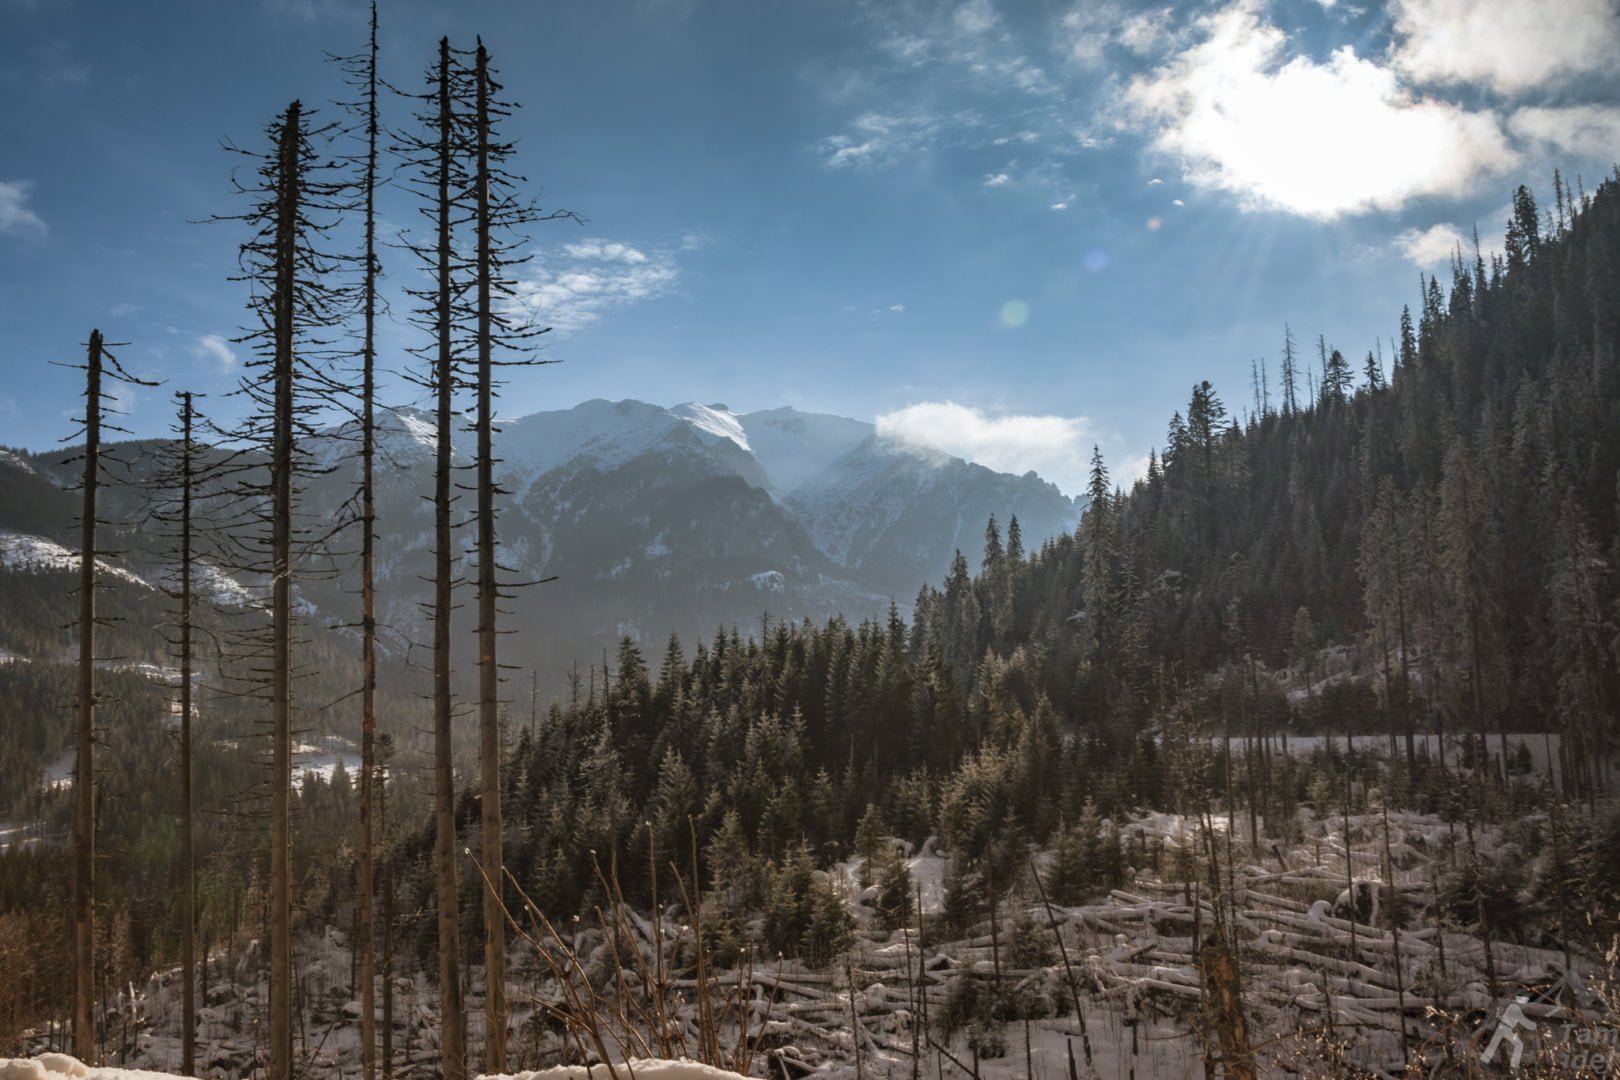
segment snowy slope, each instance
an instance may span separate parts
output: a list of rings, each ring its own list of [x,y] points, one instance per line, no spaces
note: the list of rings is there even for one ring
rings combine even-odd
[[[63,545],[43,537],[4,530],[0,530],[0,568],[24,571],[57,570],[78,571],[79,557]],[[128,571],[98,559],[97,564],[100,573],[146,588],[152,587],[147,581]]]
[[[769,479],[772,493],[780,498],[791,494],[830,470],[875,432],[872,424],[837,416],[801,412],[790,407],[746,414],[738,419],[755,456],[759,460]]]

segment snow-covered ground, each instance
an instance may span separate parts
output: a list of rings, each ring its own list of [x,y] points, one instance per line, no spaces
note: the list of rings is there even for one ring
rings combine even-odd
[[[0,1080],[175,1080],[171,1074],[120,1068],[88,1066],[67,1054],[53,1052],[26,1059],[0,1059]]]
[[[740,1080],[739,1074],[691,1061],[658,1059],[631,1059],[614,1065],[598,1064],[590,1068],[579,1066],[558,1066],[550,1069],[509,1074],[485,1074],[479,1080]],[[53,1052],[25,1059],[0,1059],[0,1080],[179,1080],[177,1074],[109,1067],[88,1066],[67,1054]]]
[[[828,874],[846,894],[859,927],[852,948],[828,968],[758,956],[749,972],[721,969],[717,982],[733,1004],[722,1027],[722,1047],[753,1046],[752,1075],[836,1079],[979,1073],[980,1080],[1064,1080],[1072,1054],[1078,1076],[1169,1080],[1203,1073],[1203,997],[1197,955],[1218,919],[1205,873],[1179,854],[1201,849],[1198,819],[1159,812],[1119,824],[1133,865],[1126,886],[1078,905],[1047,908],[1024,887],[1003,899],[997,923],[981,922],[957,940],[936,941],[912,928],[884,931],[851,861]],[[1385,1076],[1401,1075],[1403,1047],[1414,1058],[1424,1048],[1478,1057],[1496,1008],[1518,995],[1549,1038],[1574,1014],[1561,950],[1493,941],[1494,995],[1476,932],[1434,920],[1434,888],[1467,857],[1453,825],[1436,816],[1390,810],[1375,805],[1350,819],[1300,810],[1294,840],[1251,843],[1244,820],[1216,820],[1215,845],[1224,863],[1220,908],[1241,959],[1244,1009],[1261,1074],[1339,1076],[1350,1066]],[[298,1027],[297,1054],[308,1077],[352,1077],[358,1069],[359,1041],[350,941],[330,926],[296,949],[306,1014]],[[656,935],[650,920],[628,912],[616,953],[600,930],[583,923],[567,933],[580,970],[611,972],[617,955],[632,999],[645,995],[631,950],[640,950],[648,972],[663,957],[677,1041],[689,1048],[698,1045],[691,930],[672,909]],[[199,1056],[207,1075],[239,1080],[255,1072],[266,998],[261,957],[255,945],[229,956],[212,955],[199,1029]],[[562,1002],[561,988],[526,943],[514,940],[510,956],[511,1058],[520,1065],[576,1060],[573,1044],[537,1011],[537,1001]],[[171,1071],[179,1065],[178,973],[171,969],[118,996],[130,1040],[106,1053],[114,1064]],[[437,1075],[437,994],[425,973],[401,969],[393,979],[395,1075],[405,1080]],[[1512,839],[1532,818],[1509,827],[1475,826],[1475,845],[1482,863],[1538,867],[1548,852],[1522,849]],[[903,853],[928,910],[939,910],[946,855],[932,842]],[[716,1070],[633,1060],[614,1071],[624,1079],[725,1080]],[[483,977],[477,964],[468,969],[469,1057],[481,1056]],[[614,1061],[643,1055],[658,1042],[646,1032],[604,1036]],[[524,1080],[614,1080],[600,1065],[587,1077],[584,1069],[514,1074]],[[1028,1020],[984,1020],[986,995],[1015,1003]],[[1383,914],[1396,894],[1411,914],[1399,934]],[[1324,1032],[1342,1047],[1343,1063],[1321,1064]],[[1601,985],[1601,971],[1579,959],[1575,971],[1587,986]],[[612,1004],[602,1002],[603,1029],[614,1029]],[[1369,902],[1357,913],[1348,899],[1365,891]],[[119,1080],[125,1073],[92,1073],[87,1080]],[[610,996],[616,980],[604,975],[596,985]],[[947,1012],[980,1009],[949,1025]],[[27,1071],[23,1080],[53,1080]]]
[[[4,851],[14,846],[19,847],[31,846],[40,843],[44,837],[44,823],[39,821],[16,823],[0,818],[0,851]]]
[[[340,764],[353,780],[360,763],[359,749],[351,740],[337,735],[321,736],[315,743],[298,743],[293,748],[293,762],[294,786],[302,785],[304,777],[314,775],[325,781],[331,781]]]
[[[1550,778],[1557,784],[1562,784],[1560,761],[1562,734],[1542,732],[1509,733],[1505,736],[1511,757],[1527,754],[1532,776]],[[1342,752],[1346,744],[1345,735],[1288,735],[1273,734],[1262,740],[1233,736],[1230,741],[1233,754],[1240,754],[1252,745],[1258,752],[1264,742],[1272,753],[1281,754],[1285,750],[1293,759],[1307,759],[1320,749]],[[1436,734],[1419,734],[1414,737],[1414,748],[1419,757],[1438,762],[1443,759],[1448,767],[1456,768],[1464,756],[1463,741],[1476,733],[1466,732],[1461,734],[1448,734],[1443,740]],[[1405,735],[1397,733],[1393,755],[1389,734],[1364,734],[1349,737],[1357,752],[1386,760],[1405,760]],[[1500,756],[1501,736],[1493,730],[1487,740],[1487,749],[1493,758]],[[1218,737],[1211,740],[1217,745],[1223,740]]]

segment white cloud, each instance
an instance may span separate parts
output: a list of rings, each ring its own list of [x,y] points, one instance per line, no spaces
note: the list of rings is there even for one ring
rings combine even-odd
[[[41,217],[28,207],[27,203],[33,182],[26,180],[11,181],[0,181],[0,234],[28,235],[43,237],[47,231],[47,226]]]
[[[563,249],[568,256],[578,259],[625,263],[629,265],[640,265],[648,262],[648,257],[641,251],[623,243],[594,239],[566,244]]]
[[[847,132],[821,139],[815,146],[825,155],[824,164],[833,168],[863,166],[886,167],[925,148],[940,130],[940,122],[930,115],[919,113],[905,116],[876,112],[867,112],[851,120]]]
[[[1032,470],[1070,495],[1084,490],[1088,477],[1091,446],[1099,439],[1089,418],[1028,415],[992,415],[979,408],[948,401],[919,403],[876,417],[878,437],[906,446],[948,453],[997,471],[1019,474]]]
[[[1528,107],[1517,110],[1509,119],[1509,126],[1515,135],[1571,154],[1580,155],[1608,162],[1620,151],[1620,108],[1612,105],[1577,105],[1562,107]]]
[[[114,381],[104,391],[106,411],[114,414],[127,416],[133,414],[138,408],[141,398],[140,390],[133,384],[121,381]]]
[[[1058,23],[1058,31],[1069,59],[1083,67],[1096,68],[1103,64],[1110,48],[1121,47],[1138,56],[1150,55],[1172,36],[1174,9],[1165,7],[1129,13],[1116,3],[1080,0]]]
[[[906,310],[906,306],[902,303],[891,304],[888,310],[893,313],[902,313]]]
[[[1359,56],[1351,45],[1338,48],[1324,64],[1303,56],[1287,57],[1287,35],[1262,17],[1260,0],[1240,0],[1195,21],[1202,40],[1128,83],[1120,104],[1120,123],[1149,129],[1155,150],[1179,160],[1186,179],[1199,186],[1232,192],[1249,208],[1279,209],[1323,220],[1350,213],[1396,209],[1417,196],[1467,194],[1485,177],[1516,165],[1518,158],[1494,112],[1471,112],[1439,100],[1414,95],[1400,84],[1393,70]]]
[[[1060,201],[1051,204],[1049,209],[1056,211],[1063,211],[1069,208],[1067,202]]]
[[[1394,0],[1392,7],[1397,44],[1392,55],[1396,64],[1417,81],[1441,83],[1482,83],[1502,93],[1513,94],[1575,75],[1611,70],[1620,47],[1620,11],[1611,0],[1411,0]]]
[[[1007,185],[1010,181],[1010,176],[1006,173],[997,173],[988,176],[982,181],[982,186],[987,187],[997,187]]]
[[[1395,243],[1405,256],[1418,266],[1425,267],[1448,263],[1459,249],[1468,246],[1468,242],[1456,226],[1448,223],[1439,223],[1424,230],[1410,229],[1396,236]]]
[[[954,12],[953,19],[956,26],[966,34],[974,35],[983,34],[994,28],[999,20],[998,15],[988,0],[967,0]]]
[[[563,335],[579,331],[597,322],[609,310],[660,296],[673,288],[680,275],[672,257],[658,251],[646,251],[618,242],[596,239],[564,245],[560,256],[542,257],[529,265],[527,274],[515,284],[513,301],[524,319],[539,327],[550,327],[555,334]]]
[[[237,365],[237,356],[228,339],[219,334],[210,333],[199,336],[191,349],[194,358],[211,361],[217,365],[221,371],[229,371]]]

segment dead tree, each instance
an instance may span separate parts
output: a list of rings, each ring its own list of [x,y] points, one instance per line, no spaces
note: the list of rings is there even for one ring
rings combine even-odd
[[[81,516],[79,654],[75,788],[73,827],[75,878],[75,971],[74,1050],[87,1063],[95,1060],[93,1026],[95,901],[94,890],[95,834],[94,767],[95,683],[94,679],[97,561],[96,539],[102,402],[103,340],[99,330],[92,331],[88,347],[82,503]]]
[[[452,606],[455,577],[453,538],[453,433],[455,392],[463,385],[458,349],[464,335],[462,298],[466,289],[466,263],[454,244],[454,225],[466,217],[466,197],[470,184],[466,169],[467,118],[459,106],[467,99],[468,71],[447,38],[440,38],[437,62],[427,71],[428,90],[417,98],[423,135],[406,137],[400,149],[433,230],[431,242],[406,243],[423,267],[428,285],[410,293],[418,302],[414,320],[430,337],[430,342],[413,353],[424,362],[425,372],[406,375],[433,398],[436,429],[433,505],[434,592],[428,608],[432,617],[432,717],[434,776],[434,865],[439,973],[442,1073],[446,1080],[466,1080],[466,1019],[460,955],[460,911],[454,802],[452,652]]]
[[[494,402],[496,368],[540,363],[524,349],[531,340],[549,329],[514,322],[497,309],[496,298],[513,298],[513,287],[506,268],[522,260],[514,254],[525,239],[523,227],[536,221],[574,217],[568,210],[545,213],[517,196],[515,186],[521,179],[505,170],[514,148],[498,136],[499,122],[517,107],[496,97],[502,88],[493,76],[486,47],[478,41],[472,77],[473,220],[476,232],[474,333],[476,406],[477,594],[478,609],[481,829],[481,856],[485,876],[497,885],[504,880],[503,832],[500,771],[502,753],[499,689],[501,680],[497,649],[499,604],[503,584],[498,578],[495,496],[501,493],[494,478]],[[508,1011],[505,992],[505,913],[498,889],[485,887],[483,906],[486,984],[486,1041],[484,1067],[488,1073],[504,1073]],[[518,354],[505,360],[495,358],[501,348]]]
[[[174,569],[166,576],[165,591],[173,602],[174,636],[170,640],[178,666],[177,694],[179,713],[180,828],[181,842],[179,885],[181,917],[182,1018],[182,1076],[196,1076],[197,959],[196,942],[196,873],[194,835],[194,794],[192,716],[194,710],[196,613],[196,512],[200,488],[209,475],[203,446],[196,437],[197,414],[192,392],[176,393],[178,413],[172,464],[151,477],[153,505],[148,517],[168,530]]]
[[[358,183],[363,220],[363,245],[361,290],[360,499],[358,520],[361,530],[361,762],[359,786],[360,853],[356,925],[359,953],[359,994],[361,1010],[361,1055],[363,1080],[375,1080],[376,1067],[375,844],[376,716],[377,667],[375,466],[376,462],[376,319],[378,308],[377,282],[381,271],[377,249],[375,201],[379,183],[379,97],[377,11],[374,0],[370,10],[368,47],[364,55],[342,59],[345,76],[362,91],[360,100],[349,107],[359,115],[364,141]]]
[[[294,578],[336,528],[329,522],[312,527],[298,518],[300,483],[321,470],[304,449],[324,414],[344,388],[329,374],[334,350],[326,335],[353,308],[353,290],[337,273],[343,262],[323,251],[321,243],[350,198],[342,180],[331,178],[332,160],[320,150],[334,133],[330,125],[312,129],[301,103],[294,100],[267,128],[274,149],[261,153],[237,151],[256,161],[257,182],[237,189],[254,200],[247,212],[225,219],[248,223],[253,233],[241,247],[239,277],[254,289],[248,304],[257,321],[240,340],[252,343],[257,355],[248,363],[238,391],[252,403],[249,415],[227,437],[241,446],[237,484],[229,491],[241,517],[255,527],[226,538],[243,555],[239,567],[269,578],[268,636],[257,626],[248,632],[253,688],[268,707],[271,744],[269,847],[269,1080],[288,1080],[293,1071],[293,1000],[291,843],[294,646],[295,636]]]
[[[73,1044],[75,1056],[88,1063],[97,1059],[94,1018],[95,986],[95,892],[96,820],[94,753],[97,697],[95,680],[98,570],[97,498],[105,464],[101,444],[102,429],[122,431],[107,422],[109,382],[153,386],[128,374],[109,351],[100,331],[93,329],[87,344],[85,406],[81,432],[85,440],[82,454],[62,464],[82,463],[79,569],[79,643],[73,825],[72,832],[74,870],[74,985]]]

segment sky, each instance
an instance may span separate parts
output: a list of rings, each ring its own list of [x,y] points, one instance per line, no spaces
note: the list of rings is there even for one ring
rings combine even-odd
[[[544,366],[512,372],[500,410],[514,416],[600,398],[726,404],[738,412],[787,406],[877,421],[883,433],[1080,490],[1093,444],[1121,481],[1137,476],[1196,381],[1210,378],[1234,414],[1254,407],[1250,372],[1263,361],[1274,393],[1285,324],[1314,357],[1318,336],[1357,359],[1388,344],[1424,273],[1442,272],[1459,245],[1498,249],[1514,186],[1525,182],[1550,207],[1553,168],[1593,189],[1620,156],[1620,6],[1611,0],[1259,0],[1134,4],[1116,0],[799,0],[561,0],[459,4],[380,0],[382,65],[390,83],[417,91],[441,34],[468,48],[481,35],[519,112],[508,123],[527,193],[581,219],[536,225],[519,276],[523,309],[544,327]],[[123,392],[121,425],[144,437],[169,429],[174,390],[195,389],[221,417],[240,407],[246,286],[232,279],[243,226],[209,219],[241,212],[228,143],[259,149],[269,120],[295,96],[333,120],[346,89],[328,56],[364,46],[366,9],[354,0],[161,0],[0,0],[0,444],[43,450],[73,433],[81,376],[72,370],[92,326],[102,329],[126,367],[164,385]],[[400,366],[422,338],[397,299],[381,333],[385,361]],[[384,235],[422,230],[418,208],[401,184],[382,199]],[[419,281],[408,255],[392,246],[384,253],[390,291]],[[392,100],[384,120],[409,129],[409,104]],[[391,403],[421,403],[420,390],[395,382]]]

